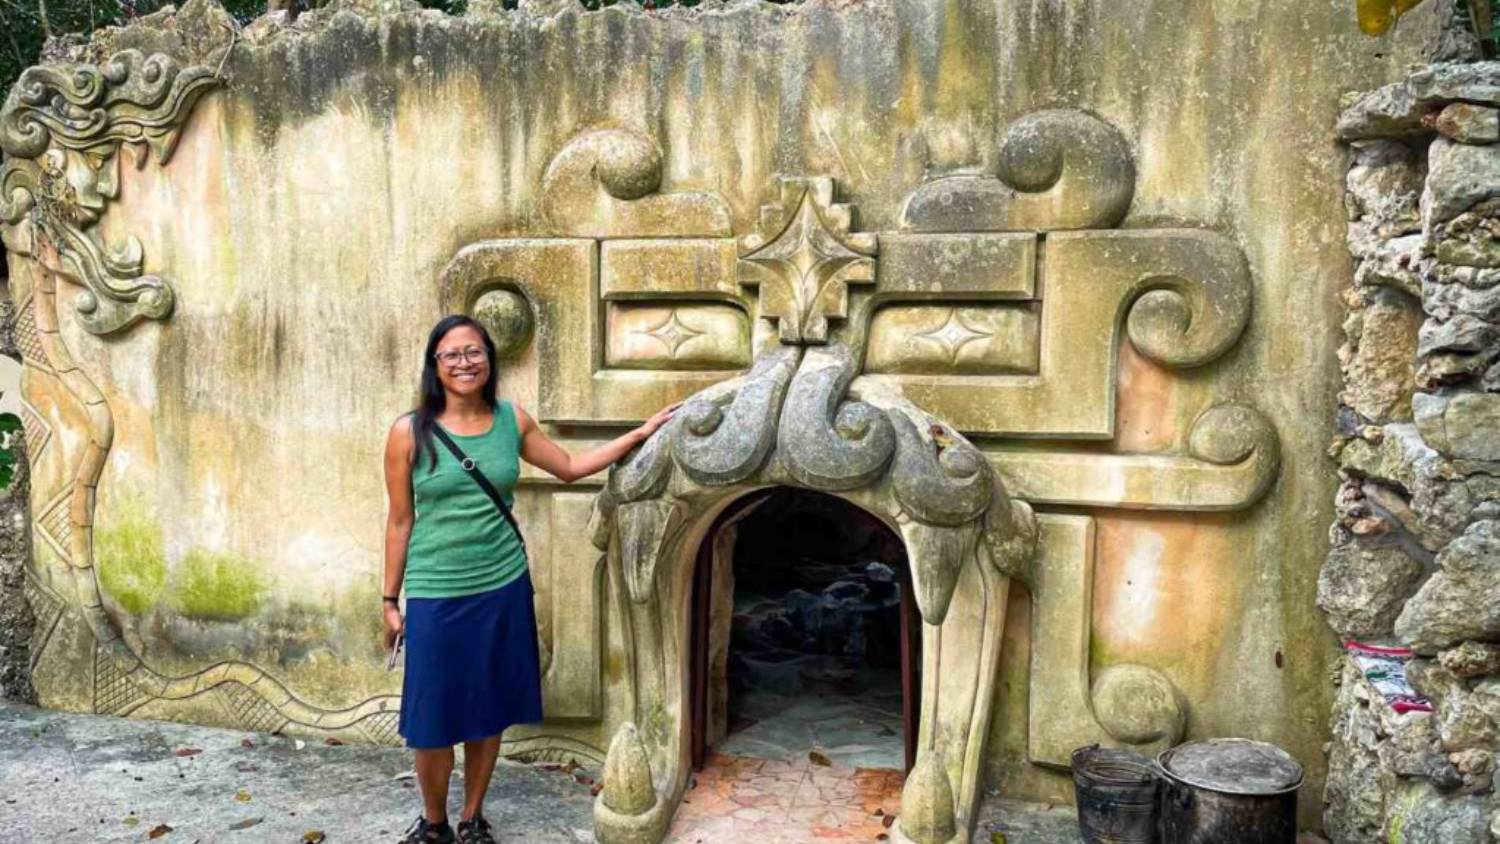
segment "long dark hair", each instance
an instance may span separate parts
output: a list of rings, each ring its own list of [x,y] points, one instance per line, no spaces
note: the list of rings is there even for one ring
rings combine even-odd
[[[475,329],[481,336],[489,366],[488,378],[481,388],[481,394],[486,403],[493,408],[496,402],[497,377],[495,363],[495,346],[489,334],[482,325],[467,315],[455,314],[441,318],[430,332],[423,358],[423,367],[420,379],[420,394],[419,403],[412,413],[412,429],[415,446],[413,463],[424,450],[429,458],[429,469],[435,469],[437,455],[433,432],[436,420],[446,407],[446,395],[438,374],[438,363],[435,356],[439,342],[453,329],[466,326]]]

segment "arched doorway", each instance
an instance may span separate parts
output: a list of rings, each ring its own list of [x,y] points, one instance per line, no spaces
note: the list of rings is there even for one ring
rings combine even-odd
[[[690,739],[693,768],[701,770],[712,748],[728,755],[786,761],[808,757],[847,768],[910,770],[916,761],[920,691],[921,619],[914,600],[910,570],[902,539],[877,517],[836,496],[807,489],[776,487],[746,495],[723,510],[699,546],[694,571],[690,625]]]
[[[889,829],[890,840],[924,844],[960,844],[974,825],[1010,578],[1035,550],[1036,523],[1027,505],[1009,499],[985,457],[953,429],[898,396],[852,389],[857,364],[849,348],[832,343],[820,347],[768,346],[744,377],[710,387],[689,400],[675,419],[610,471],[609,482],[594,499],[591,529],[594,545],[604,551],[622,613],[621,702],[628,716],[615,723],[594,814],[596,838],[606,844],[639,844],[661,841],[692,778],[695,584],[700,556],[743,501],[780,487],[829,493],[868,514],[898,536],[909,563],[911,594],[920,622],[920,701],[910,694],[915,721],[916,759],[900,790],[899,817]],[[705,636],[696,657],[704,661]]]

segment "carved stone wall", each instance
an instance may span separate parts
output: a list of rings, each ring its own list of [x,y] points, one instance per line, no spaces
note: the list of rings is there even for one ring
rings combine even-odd
[[[1494,789],[1500,726],[1500,467],[1500,143],[1500,63],[1433,64],[1355,101],[1342,115],[1337,131],[1354,153],[1347,177],[1348,246],[1358,263],[1345,299],[1344,387],[1334,450],[1340,478],[1330,552],[1319,581],[1318,599],[1335,631],[1349,640],[1416,650],[1403,672],[1418,700],[1388,699],[1390,663],[1365,671],[1353,657],[1344,658],[1333,712],[1327,826],[1336,842],[1431,842],[1485,844],[1500,839],[1500,805]]]
[[[604,477],[565,488],[527,470],[517,507],[533,551],[549,722],[508,735],[508,753],[609,758],[616,772],[649,769],[656,788],[603,794],[602,808],[630,819],[676,799],[674,667],[677,558],[721,496],[758,481],[833,490],[889,520],[917,562],[926,654],[951,682],[923,725],[929,745],[954,752],[922,766],[905,834],[924,842],[960,833],[985,785],[1019,796],[1067,801],[1066,751],[1092,740],[1151,749],[1181,736],[1248,735],[1288,746],[1320,788],[1333,641],[1312,602],[1332,493],[1320,459],[1331,432],[1340,310],[1327,281],[1348,275],[1335,186],[1344,165],[1325,128],[1343,90],[1396,78],[1426,34],[1423,10],[1378,47],[1360,39],[1344,0],[1023,4],[991,2],[723,3],[696,10],[442,14],[338,1],[288,24],[269,16],[238,33],[212,3],[194,0],[30,71],[0,112],[1,204],[23,351],[34,545],[29,584],[39,625],[35,685],[48,706],[389,741],[398,699],[374,646],[383,498],[378,455],[389,421],[410,404],[424,332],[446,310],[480,314],[504,350],[503,389],[578,449],[672,401],[695,396],[692,413],[633,460],[624,496],[598,497]],[[1036,553],[988,496],[943,496],[959,480],[1036,511]],[[974,646],[926,651],[939,638]]]

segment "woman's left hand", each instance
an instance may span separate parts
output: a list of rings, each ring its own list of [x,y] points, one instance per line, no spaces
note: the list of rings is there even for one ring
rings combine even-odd
[[[670,421],[683,403],[679,402],[662,409],[641,425],[639,429],[646,439],[653,434],[663,425]]]

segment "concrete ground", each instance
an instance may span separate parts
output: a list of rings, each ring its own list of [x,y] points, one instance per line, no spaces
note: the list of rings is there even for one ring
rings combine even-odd
[[[0,839],[34,844],[161,841],[165,844],[295,844],[320,831],[328,844],[395,841],[418,813],[420,803],[410,771],[410,754],[402,749],[298,743],[291,738],[166,723],[66,714],[0,702]],[[562,770],[554,766],[501,765],[496,772],[486,809],[501,841],[555,844],[592,841],[591,792],[595,772]],[[993,800],[986,804],[973,840],[982,844],[1078,844],[1077,827],[1069,810]],[[456,776],[450,805],[456,811],[462,783]]]

